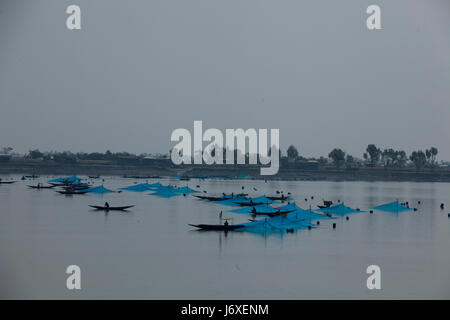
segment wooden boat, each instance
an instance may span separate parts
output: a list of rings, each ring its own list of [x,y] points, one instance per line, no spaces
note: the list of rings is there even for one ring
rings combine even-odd
[[[97,210],[110,211],[123,211],[128,209],[134,207],[134,205],[124,206],[116,207],[108,206],[110,207],[101,206],[89,205],[89,207],[91,207]]]
[[[88,192],[86,191],[72,191],[68,190],[62,191],[58,190],[57,192],[61,194],[68,195],[80,195],[85,194]]]
[[[289,198],[283,195],[279,196],[266,196],[268,199],[273,200],[279,200],[283,201],[288,199]]]
[[[222,231],[232,231],[237,229],[244,228],[244,226],[242,225],[226,225],[220,224],[222,225],[217,225],[199,224],[200,225],[188,224],[191,226],[198,228],[202,230]]]
[[[53,185],[48,186],[38,185],[26,185],[30,188],[35,189],[50,189],[56,187]]]
[[[89,189],[90,187],[89,185],[83,184],[78,184],[80,185],[75,185],[63,186],[63,190],[64,189],[67,191],[73,191],[80,190],[80,191]]]
[[[253,211],[249,213],[254,216],[261,215],[270,216],[268,217],[273,217],[290,213],[296,211],[294,210],[286,210],[282,211],[280,210],[276,212],[263,212]]]
[[[48,183],[54,186],[69,186],[70,184],[71,183],[65,182],[60,182],[56,183],[54,182],[50,182]]]
[[[221,197],[205,196],[197,195],[193,195],[193,196],[203,200],[216,201],[222,201],[227,199],[231,199],[230,198],[224,197],[223,196]]]
[[[0,179],[0,184],[12,184],[18,182],[16,181],[1,181]]]
[[[318,205],[319,208],[322,209],[330,207],[330,206],[334,204],[332,203],[334,202],[330,201],[323,200],[323,205]]]
[[[249,206],[255,206],[265,204],[262,202],[254,202],[250,201],[252,202],[233,202],[234,204],[238,204],[240,206],[244,206],[242,207]]]
[[[101,177],[98,175],[96,176],[87,176],[91,179],[98,179]]]

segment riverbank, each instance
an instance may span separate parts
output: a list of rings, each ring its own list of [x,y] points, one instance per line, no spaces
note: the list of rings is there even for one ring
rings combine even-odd
[[[0,175],[16,174],[31,175],[70,175],[74,174],[83,175],[153,176],[224,177],[247,175],[257,179],[278,180],[301,180],[324,181],[403,181],[426,182],[450,182],[450,170],[445,168],[423,169],[418,171],[413,168],[394,169],[381,167],[371,168],[364,167],[347,169],[338,169],[334,167],[322,167],[310,169],[306,168],[280,168],[278,174],[273,176],[260,176],[260,167],[247,165],[239,166],[184,166],[150,165],[133,165],[106,163],[101,164],[83,163],[63,163],[28,161],[8,161],[0,164]]]

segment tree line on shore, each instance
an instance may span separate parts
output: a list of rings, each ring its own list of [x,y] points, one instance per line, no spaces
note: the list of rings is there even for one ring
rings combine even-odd
[[[418,169],[429,167],[438,167],[437,158],[438,150],[436,147],[432,147],[424,151],[420,150],[414,151],[408,156],[404,150],[396,150],[391,148],[382,150],[374,144],[369,144],[363,154],[363,159],[359,159],[347,153],[339,148],[334,148],[328,155],[328,159],[323,157],[319,158],[319,162],[325,164],[330,160],[336,167],[362,165],[374,167],[380,166],[394,168],[402,168],[413,165]],[[296,160],[300,158],[298,151],[292,144],[287,150],[287,158]]]
[[[382,150],[374,144],[369,144],[363,154],[363,158],[358,158],[346,153],[345,151],[339,148],[335,148],[328,153],[328,157],[310,158],[302,157],[299,153],[298,149],[293,145],[289,146],[285,155],[279,150],[282,165],[289,166],[289,165],[304,162],[317,162],[319,166],[333,165],[339,168],[344,167],[356,167],[360,166],[375,167],[402,168],[414,166],[418,169],[425,168],[433,168],[438,166],[437,158],[438,150],[435,146],[428,149],[414,151],[408,156],[404,150],[397,150],[390,148]],[[145,153],[137,155],[129,152],[110,152],[112,151],[85,153],[81,152],[73,153],[69,151],[59,152],[42,152],[37,149],[28,151],[24,158],[50,160],[60,163],[74,163],[78,160],[109,161],[116,161],[126,159],[142,159],[148,156],[152,156],[153,158],[170,159],[169,154],[149,154]],[[9,147],[3,147],[1,154],[11,154],[13,148]],[[240,151],[234,150],[236,158]],[[244,156],[248,159],[249,155],[248,153]]]

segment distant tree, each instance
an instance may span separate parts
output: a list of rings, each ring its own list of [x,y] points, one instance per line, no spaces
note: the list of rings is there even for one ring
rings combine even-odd
[[[378,148],[373,144],[369,144],[366,150],[370,158],[372,164],[377,164],[380,159],[381,153],[382,153],[380,149]]]
[[[36,159],[41,158],[45,155],[37,149],[35,150],[30,150],[29,153],[29,157],[32,159]]]
[[[287,150],[287,155],[288,159],[293,159],[295,160],[298,156],[299,155],[298,151],[295,146],[291,145]]]
[[[9,154],[13,149],[14,148],[8,147],[3,147],[2,149],[2,153],[5,154]]]
[[[431,161],[432,155],[431,150],[426,149],[425,152],[426,158],[428,163],[429,162],[431,165]]]
[[[382,153],[382,159],[385,167],[404,167],[406,163],[407,159],[407,157],[405,151],[398,151],[391,148],[389,149],[385,149]]]
[[[426,154],[422,151],[420,150],[418,151],[413,151],[411,155],[410,154],[410,159],[414,164],[417,169],[423,168],[426,164],[427,160],[426,158]]]
[[[327,158],[326,158],[322,156],[318,159],[319,164],[324,165],[326,165],[328,161]]]
[[[333,162],[336,166],[336,167],[340,167],[345,161],[345,153],[343,150],[336,148],[335,147],[328,155],[328,156]]]
[[[345,161],[347,164],[353,164],[355,161],[353,156],[348,154],[347,155]]]
[[[432,155],[432,162],[435,163],[436,161],[436,157],[438,153],[438,149],[435,147],[431,147],[430,151]]]
[[[401,167],[400,168],[405,166],[407,162],[407,156],[405,151],[401,150],[400,151],[396,151],[394,163],[394,166],[399,167]]]

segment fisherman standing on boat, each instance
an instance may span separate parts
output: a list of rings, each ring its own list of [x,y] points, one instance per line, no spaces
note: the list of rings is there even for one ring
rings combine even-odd
[[[228,225],[228,220],[225,220],[224,225],[224,226],[228,226],[229,224]]]
[[[105,208],[109,208],[109,203],[107,202],[105,202],[105,206],[104,204]]]

